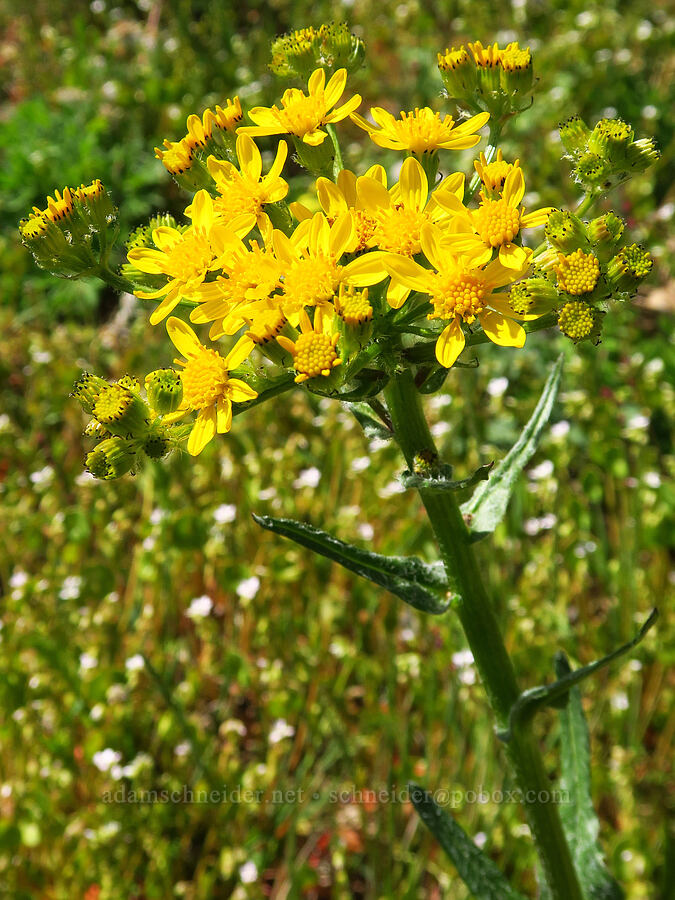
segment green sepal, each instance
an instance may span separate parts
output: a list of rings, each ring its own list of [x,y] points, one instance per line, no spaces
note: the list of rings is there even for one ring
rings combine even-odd
[[[605,866],[602,852],[597,842],[599,829],[599,823],[593,806],[591,792],[591,760],[589,731],[583,711],[579,687],[573,687],[565,696],[565,703],[559,711],[561,735],[561,774],[560,787],[569,797],[569,802],[562,803],[559,808],[563,827],[585,897],[589,900],[623,900],[625,893]],[[560,680],[573,674],[566,656],[560,652],[555,659],[556,676]]]
[[[374,397],[381,392],[389,380],[389,376],[385,373],[378,370],[370,369],[362,369],[349,383],[349,389],[329,394],[335,398],[345,401],[359,401]]]
[[[640,643],[657,620],[659,613],[654,608],[638,633],[633,639],[604,657],[578,669],[568,671],[551,684],[534,687],[521,693],[509,711],[508,724],[506,729],[496,733],[501,740],[507,742],[511,739],[513,732],[529,721],[539,709],[548,706],[562,707],[567,703],[570,690],[579,683],[617,659],[623,656]],[[562,669],[562,653],[556,656],[556,666]]]
[[[446,612],[452,602],[448,594],[448,584],[442,565],[430,565],[415,557],[388,557],[362,549],[342,541],[327,533],[308,524],[288,519],[254,515],[253,518],[260,526],[290,539],[314,552],[338,563],[347,569],[386,589],[420,611],[437,615]]]
[[[523,469],[534,453],[539,443],[545,426],[549,419],[560,384],[564,356],[561,354],[554,365],[534,411],[517,441],[503,460],[496,466],[486,483],[479,485],[470,500],[463,504],[461,510],[476,541],[485,535],[493,532],[505,514],[507,506],[517,480]]]
[[[406,470],[400,475],[402,484],[408,489],[421,489],[439,492],[458,491],[474,485],[479,482],[488,480],[494,461],[480,467],[469,477],[458,480],[451,480],[452,466],[441,465],[435,473],[427,475]]]
[[[478,900],[526,900],[523,896],[511,887],[505,877],[494,864],[445,810],[434,801],[432,794],[412,782],[409,786],[410,799],[423,822],[439,843],[456,868],[460,877],[472,894]]]
[[[348,404],[348,407],[363,430],[366,437],[370,440],[380,440],[387,441],[392,440],[394,436],[393,431],[384,421],[375,417],[371,406],[366,402],[354,402]]]

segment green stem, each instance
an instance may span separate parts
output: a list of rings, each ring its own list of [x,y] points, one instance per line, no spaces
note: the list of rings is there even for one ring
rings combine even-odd
[[[582,200],[577,208],[574,212],[574,215],[581,217],[591,206],[595,200],[596,196],[593,191],[589,191]]]
[[[333,166],[333,181],[336,181],[338,175],[344,168],[342,155],[336,131],[334,126],[330,124],[326,126],[326,130],[330,137],[334,148],[335,156]]]
[[[500,728],[508,722],[509,711],[520,693],[513,666],[505,646],[492,605],[483,582],[468,530],[453,494],[420,489],[419,493],[436,536],[450,584],[457,594],[453,606],[460,620]],[[551,787],[535,737],[528,726],[514,734],[506,749],[515,773],[525,811],[552,896],[556,900],[582,900],[582,894],[556,806],[550,801]],[[411,371],[406,370],[393,376],[384,392],[397,441],[411,471],[416,456],[423,451],[436,452]]]
[[[485,152],[486,163],[488,164],[493,161],[497,151],[497,144],[500,138],[503,126],[502,122],[491,119],[487,146]],[[463,202],[467,204],[472,200],[482,182],[477,172],[474,172],[469,185],[468,190]]]
[[[134,293],[134,287],[131,281],[119,275],[106,266],[99,266],[94,274],[111,287],[122,292]]]

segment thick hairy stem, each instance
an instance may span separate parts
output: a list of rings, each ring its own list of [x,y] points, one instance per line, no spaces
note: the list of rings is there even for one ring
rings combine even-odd
[[[511,660],[505,646],[495,614],[484,584],[467,528],[453,494],[420,489],[419,493],[436,536],[450,584],[458,594],[454,608],[459,617],[500,728],[506,725],[510,709],[520,692]],[[552,895],[555,900],[582,900],[582,894],[556,806],[552,801],[551,787],[536,740],[527,727],[514,733],[506,749],[514,770],[526,814]],[[411,371],[407,370],[393,376],[384,391],[396,438],[408,465],[412,469],[416,455],[424,451],[436,452]]]

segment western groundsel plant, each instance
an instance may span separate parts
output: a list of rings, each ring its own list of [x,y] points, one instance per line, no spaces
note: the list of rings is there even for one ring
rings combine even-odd
[[[112,383],[84,372],[72,392],[90,418],[85,430],[94,443],[85,466],[97,478],[116,479],[176,450],[197,456],[216,435],[229,433],[234,419],[256,405],[281,403],[290,391],[305,390],[340,403],[352,412],[368,436],[398,443],[404,462],[403,486],[418,492],[437,540],[439,560],[389,557],[340,541],[322,530],[293,520],[257,517],[258,524],[321,554],[400,597],[422,614],[459,616],[518,785],[519,797],[540,858],[541,896],[565,900],[621,897],[624,893],[605,867],[597,840],[598,822],[591,804],[588,737],[578,684],[637,645],[657,616],[654,611],[633,641],[598,661],[573,671],[563,653],[556,655],[554,681],[523,690],[526,673],[515,673],[474,552],[474,543],[489,538],[505,512],[514,485],[545,429],[561,379],[561,358],[552,369],[532,417],[507,457],[457,481],[436,450],[421,400],[452,381],[452,367],[474,367],[482,344],[489,341],[514,353],[539,331],[557,328],[568,341],[598,343],[613,305],[628,302],[653,267],[649,251],[626,236],[626,223],[611,211],[593,216],[593,205],[613,187],[643,172],[659,155],[650,138],[637,138],[630,124],[604,118],[591,127],[575,116],[560,124],[560,137],[582,197],[576,209],[525,208],[527,167],[504,156],[498,139],[511,118],[532,104],[534,79],[530,49],[475,43],[438,53],[438,66],[445,89],[441,112],[426,107],[394,114],[378,106],[364,111],[362,98],[348,88],[348,75],[364,60],[364,45],[342,25],[320,26],[285,35],[272,43],[272,71],[294,82],[273,106],[243,109],[237,96],[188,119],[186,135],[155,150],[166,169],[190,196],[182,221],[160,214],[128,237],[124,264],[114,264],[117,212],[101,181],[57,192],[19,224],[21,235],[39,265],[66,279],[93,276],[148,303],[150,326],[164,326],[178,356],[165,368]],[[425,789],[411,784],[410,799],[472,893],[483,900],[521,897],[492,862]],[[345,167],[337,131],[350,118],[376,147],[398,151],[403,159],[393,179],[383,165]],[[557,802],[531,726],[537,711],[548,705],[559,710],[562,803]],[[456,151],[478,147],[485,127],[490,133],[469,174],[456,169]],[[299,197],[292,181],[303,169],[313,178],[313,190]],[[460,505],[456,496],[472,487],[474,493]]]

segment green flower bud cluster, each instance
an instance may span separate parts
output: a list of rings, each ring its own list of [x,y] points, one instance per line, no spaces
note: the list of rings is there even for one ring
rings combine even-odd
[[[449,97],[472,113],[487,111],[495,119],[504,119],[528,108],[532,104],[533,75],[532,56],[529,48],[521,48],[516,41],[501,49],[497,44],[485,47],[478,41],[456,49],[452,48],[438,54],[438,67]]]
[[[275,39],[271,45],[271,61],[268,67],[279,77],[292,78],[297,77],[305,79],[317,68],[323,68],[328,75],[343,67],[349,72],[356,71],[362,64],[365,58],[365,46],[363,41],[350,32],[346,23],[321,24],[318,28],[309,27],[287,33]]]
[[[107,258],[108,253],[119,232],[116,211],[101,181],[97,179],[92,184],[75,188],[65,187],[62,193],[55,189],[54,195],[46,198],[46,208],[33,207],[31,214],[19,222],[19,231],[22,242],[32,253],[38,266],[60,277],[75,278],[88,274],[95,274]]]
[[[79,401],[84,411],[92,416],[84,432],[97,441],[95,448],[86,456],[85,465],[88,471],[97,478],[112,479],[139,469],[146,459],[158,460],[164,457],[186,438],[191,426],[173,425],[174,415],[168,421],[161,418],[168,413],[177,413],[182,399],[182,385],[179,373],[166,369],[149,373],[146,379],[147,399],[142,398],[138,380],[127,375],[112,383],[85,371],[76,382],[71,394]]]
[[[649,275],[654,262],[647,250],[636,244],[620,248],[626,223],[611,211],[586,223],[569,211],[555,210],[550,214],[546,227],[548,249],[537,257],[537,275],[515,284],[510,293],[510,304],[517,313],[525,315],[557,311],[560,330],[575,342],[587,339],[599,343],[602,320],[609,300],[625,301],[633,297],[640,283]]]
[[[652,138],[636,140],[633,128],[619,118],[602,118],[591,131],[578,116],[572,116],[559,125],[561,141],[574,165],[573,173],[576,181],[588,191],[606,190],[643,172],[661,156]]]

